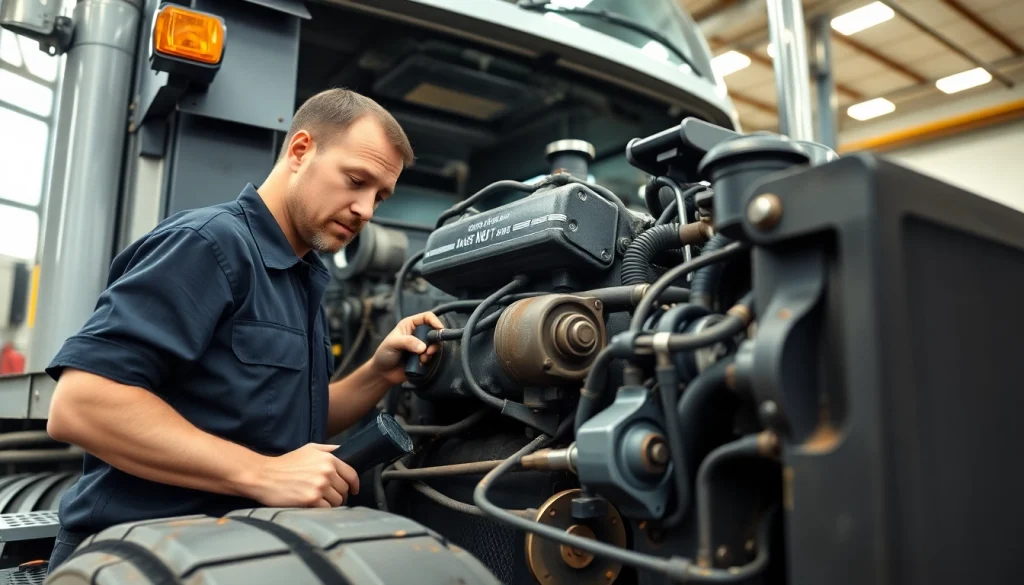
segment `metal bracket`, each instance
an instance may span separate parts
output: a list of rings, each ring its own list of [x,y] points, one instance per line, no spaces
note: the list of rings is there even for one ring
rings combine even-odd
[[[57,383],[50,376],[42,372],[36,373],[0,376],[0,419],[28,419],[45,420],[48,416],[50,401]]]

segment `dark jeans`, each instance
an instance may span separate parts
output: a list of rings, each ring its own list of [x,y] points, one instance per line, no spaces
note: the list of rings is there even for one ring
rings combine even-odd
[[[78,532],[71,532],[64,529],[60,528],[56,537],[54,547],[50,557],[47,572],[50,573],[66,560],[89,534]]]

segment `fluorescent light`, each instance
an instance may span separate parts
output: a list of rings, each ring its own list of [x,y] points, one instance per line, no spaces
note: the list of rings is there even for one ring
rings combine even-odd
[[[650,57],[656,60],[663,60],[667,61],[669,57],[669,53],[667,48],[659,42],[652,40],[645,44],[641,49],[641,51]]]
[[[982,85],[991,81],[992,77],[990,73],[981,67],[951,75],[941,79],[936,82],[936,87],[945,93],[950,94]]]
[[[562,8],[584,8],[591,3],[592,0],[551,0],[547,5]]]
[[[712,67],[719,76],[724,77],[747,67],[751,64],[751,59],[746,55],[735,50],[731,50],[712,59]]]
[[[579,27],[581,25],[579,23],[563,16],[559,14],[551,12],[544,13],[544,17],[552,20],[559,23],[575,27]]]
[[[876,98],[853,105],[848,108],[847,113],[851,118],[862,121],[888,114],[895,110],[895,105],[890,101],[884,98]]]
[[[889,6],[877,1],[839,16],[832,19],[831,24],[832,28],[843,35],[851,35],[890,20],[894,17],[894,12]]]

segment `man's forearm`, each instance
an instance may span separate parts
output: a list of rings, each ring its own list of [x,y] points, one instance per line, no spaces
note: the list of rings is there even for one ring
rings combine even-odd
[[[328,431],[328,436],[333,436],[347,429],[372,409],[393,385],[373,370],[369,361],[341,380],[330,385],[329,391],[330,399]]]
[[[74,444],[126,473],[157,482],[205,491],[231,495],[248,496],[255,480],[254,473],[263,457],[246,448],[202,431],[187,421],[164,401],[145,389],[118,384],[97,376],[69,369],[62,376],[51,406],[48,430],[57,440]]]

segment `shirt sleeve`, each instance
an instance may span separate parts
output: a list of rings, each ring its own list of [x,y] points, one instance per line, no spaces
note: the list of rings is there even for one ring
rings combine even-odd
[[[100,296],[94,312],[79,332],[67,340],[45,370],[56,381],[65,367],[83,370],[123,384],[155,390],[177,369],[196,361],[206,349],[222,316],[234,305],[228,269],[219,247],[192,228],[178,227],[151,234],[135,249],[122,253],[128,258],[114,260],[115,269],[119,261],[128,263],[121,275],[110,283]]]

